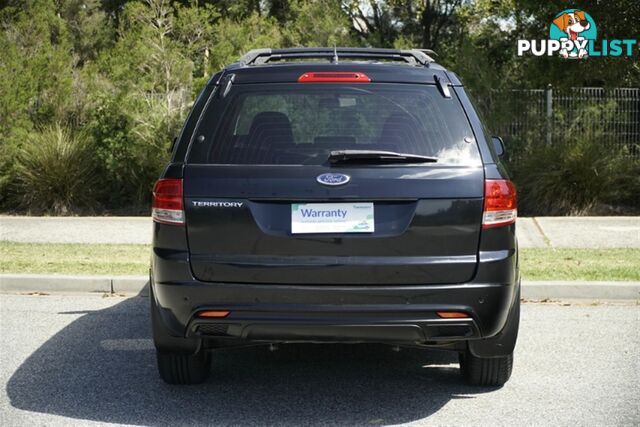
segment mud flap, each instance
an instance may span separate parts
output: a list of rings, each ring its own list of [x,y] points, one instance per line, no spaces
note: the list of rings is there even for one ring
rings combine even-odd
[[[472,340],[468,342],[469,351],[476,357],[487,358],[506,356],[513,353],[517,339],[519,326],[520,314],[520,283],[518,283],[518,289],[515,294],[515,298],[512,304],[511,309],[503,330],[493,337],[486,339],[476,340]]]
[[[157,350],[163,352],[196,354],[200,349],[202,343],[200,339],[179,337],[171,335],[164,323],[158,310],[153,290],[153,283],[150,279],[149,287],[149,291],[151,314],[152,332],[154,344]]]

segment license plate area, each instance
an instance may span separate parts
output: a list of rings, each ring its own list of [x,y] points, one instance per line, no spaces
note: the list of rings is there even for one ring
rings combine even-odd
[[[370,202],[354,202],[352,203],[295,203],[291,205],[291,234],[300,234],[341,233],[372,233],[375,231],[374,208],[374,204]]]

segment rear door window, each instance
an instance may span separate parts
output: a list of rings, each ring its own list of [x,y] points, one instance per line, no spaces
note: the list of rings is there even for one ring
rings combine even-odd
[[[205,137],[204,142],[193,144],[189,163],[262,165],[277,164],[303,165],[308,164],[325,164],[331,150],[379,150],[438,157],[438,164],[480,164],[480,155],[470,126],[458,98],[444,98],[435,86],[425,85],[385,84],[349,85],[341,84],[273,84],[265,85],[248,84],[234,86],[227,96],[217,100],[206,113],[198,134]]]

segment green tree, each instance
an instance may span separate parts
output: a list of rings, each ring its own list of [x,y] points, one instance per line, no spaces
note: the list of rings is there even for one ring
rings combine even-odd
[[[0,64],[0,204],[7,203],[15,176],[15,156],[22,143],[35,126],[53,122],[65,122],[73,119],[71,112],[75,104],[72,48],[64,21],[56,14],[53,1],[48,0],[35,0],[24,4],[7,6],[0,11],[0,50],[2,54]]]
[[[199,77],[199,82],[198,87],[202,85],[203,80],[208,80],[212,71],[210,64],[211,53],[211,49],[213,42],[215,29],[214,24],[221,16],[219,11],[211,4],[198,5],[198,2],[192,2],[185,6],[177,5],[176,10],[175,35],[185,50],[187,56],[194,65],[194,77]]]
[[[631,58],[595,58],[584,61],[568,61],[554,57],[516,57],[516,39],[544,39],[554,15],[569,6],[560,0],[542,2],[527,0],[0,0],[0,195],[0,209],[15,205],[8,200],[27,200],[11,185],[17,179],[16,158],[31,155],[21,148],[57,125],[70,135],[83,135],[95,156],[99,182],[91,196],[108,209],[139,207],[140,211],[147,209],[150,188],[166,159],[169,142],[176,135],[193,99],[211,75],[252,48],[302,46],[332,46],[419,47],[436,49],[439,62],[458,73],[492,122],[507,128],[516,109],[523,109],[527,122],[542,123],[539,111],[527,107],[527,100],[501,96],[514,88],[544,88],[548,83],[559,89],[577,86],[640,86],[640,68],[637,54]],[[599,39],[640,38],[640,3],[636,0],[585,0],[574,5],[588,12],[597,22]],[[527,151],[539,136],[531,134],[516,142]]]
[[[240,21],[235,18],[223,18],[218,21],[215,26],[215,34],[212,46],[212,52],[211,63],[213,69],[219,69],[230,63],[234,62],[244,53],[251,49],[264,47],[281,46],[283,41],[283,37],[280,28],[275,19],[263,16],[257,13],[253,13]]]
[[[342,10],[338,1],[298,0],[293,0],[288,3],[287,13],[283,16],[279,11],[279,20],[283,34],[283,45],[288,46],[352,46],[356,44],[351,31],[352,26],[348,16]]]
[[[139,205],[147,203],[152,183],[159,173],[167,155],[166,150],[172,138],[177,132],[181,121],[189,105],[193,81],[192,74],[194,67],[183,42],[177,35],[177,11],[167,0],[146,0],[125,5],[119,19],[118,38],[112,49],[103,52],[98,61],[95,81],[104,83],[94,85],[94,104],[92,110],[102,113],[94,116],[91,125],[98,147],[98,151],[112,185],[107,201],[110,205],[115,201]]]
[[[61,18],[65,21],[73,47],[73,52],[79,67],[87,61],[96,59],[98,53],[104,49],[112,45],[114,37],[114,28],[111,24],[107,14],[102,10],[100,0],[66,0],[60,3],[59,13]]]
[[[447,38],[456,34],[458,29],[457,12],[466,1],[460,0],[429,0],[425,1],[411,0],[345,0],[342,7],[349,15],[354,23],[354,30],[362,41],[377,47],[390,47],[399,44],[428,49],[438,50]]]

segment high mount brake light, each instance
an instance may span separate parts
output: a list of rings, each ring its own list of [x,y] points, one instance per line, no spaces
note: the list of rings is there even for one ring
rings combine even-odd
[[[482,228],[493,228],[515,223],[517,215],[517,209],[516,190],[514,185],[511,181],[502,179],[495,180],[488,178],[485,182],[485,195]]]
[[[153,190],[152,217],[155,222],[168,224],[183,225],[185,222],[185,217],[183,203],[183,184],[182,179],[161,179],[156,182]]]
[[[298,79],[298,83],[368,83],[372,81],[366,74],[358,72],[308,72],[301,75]]]

